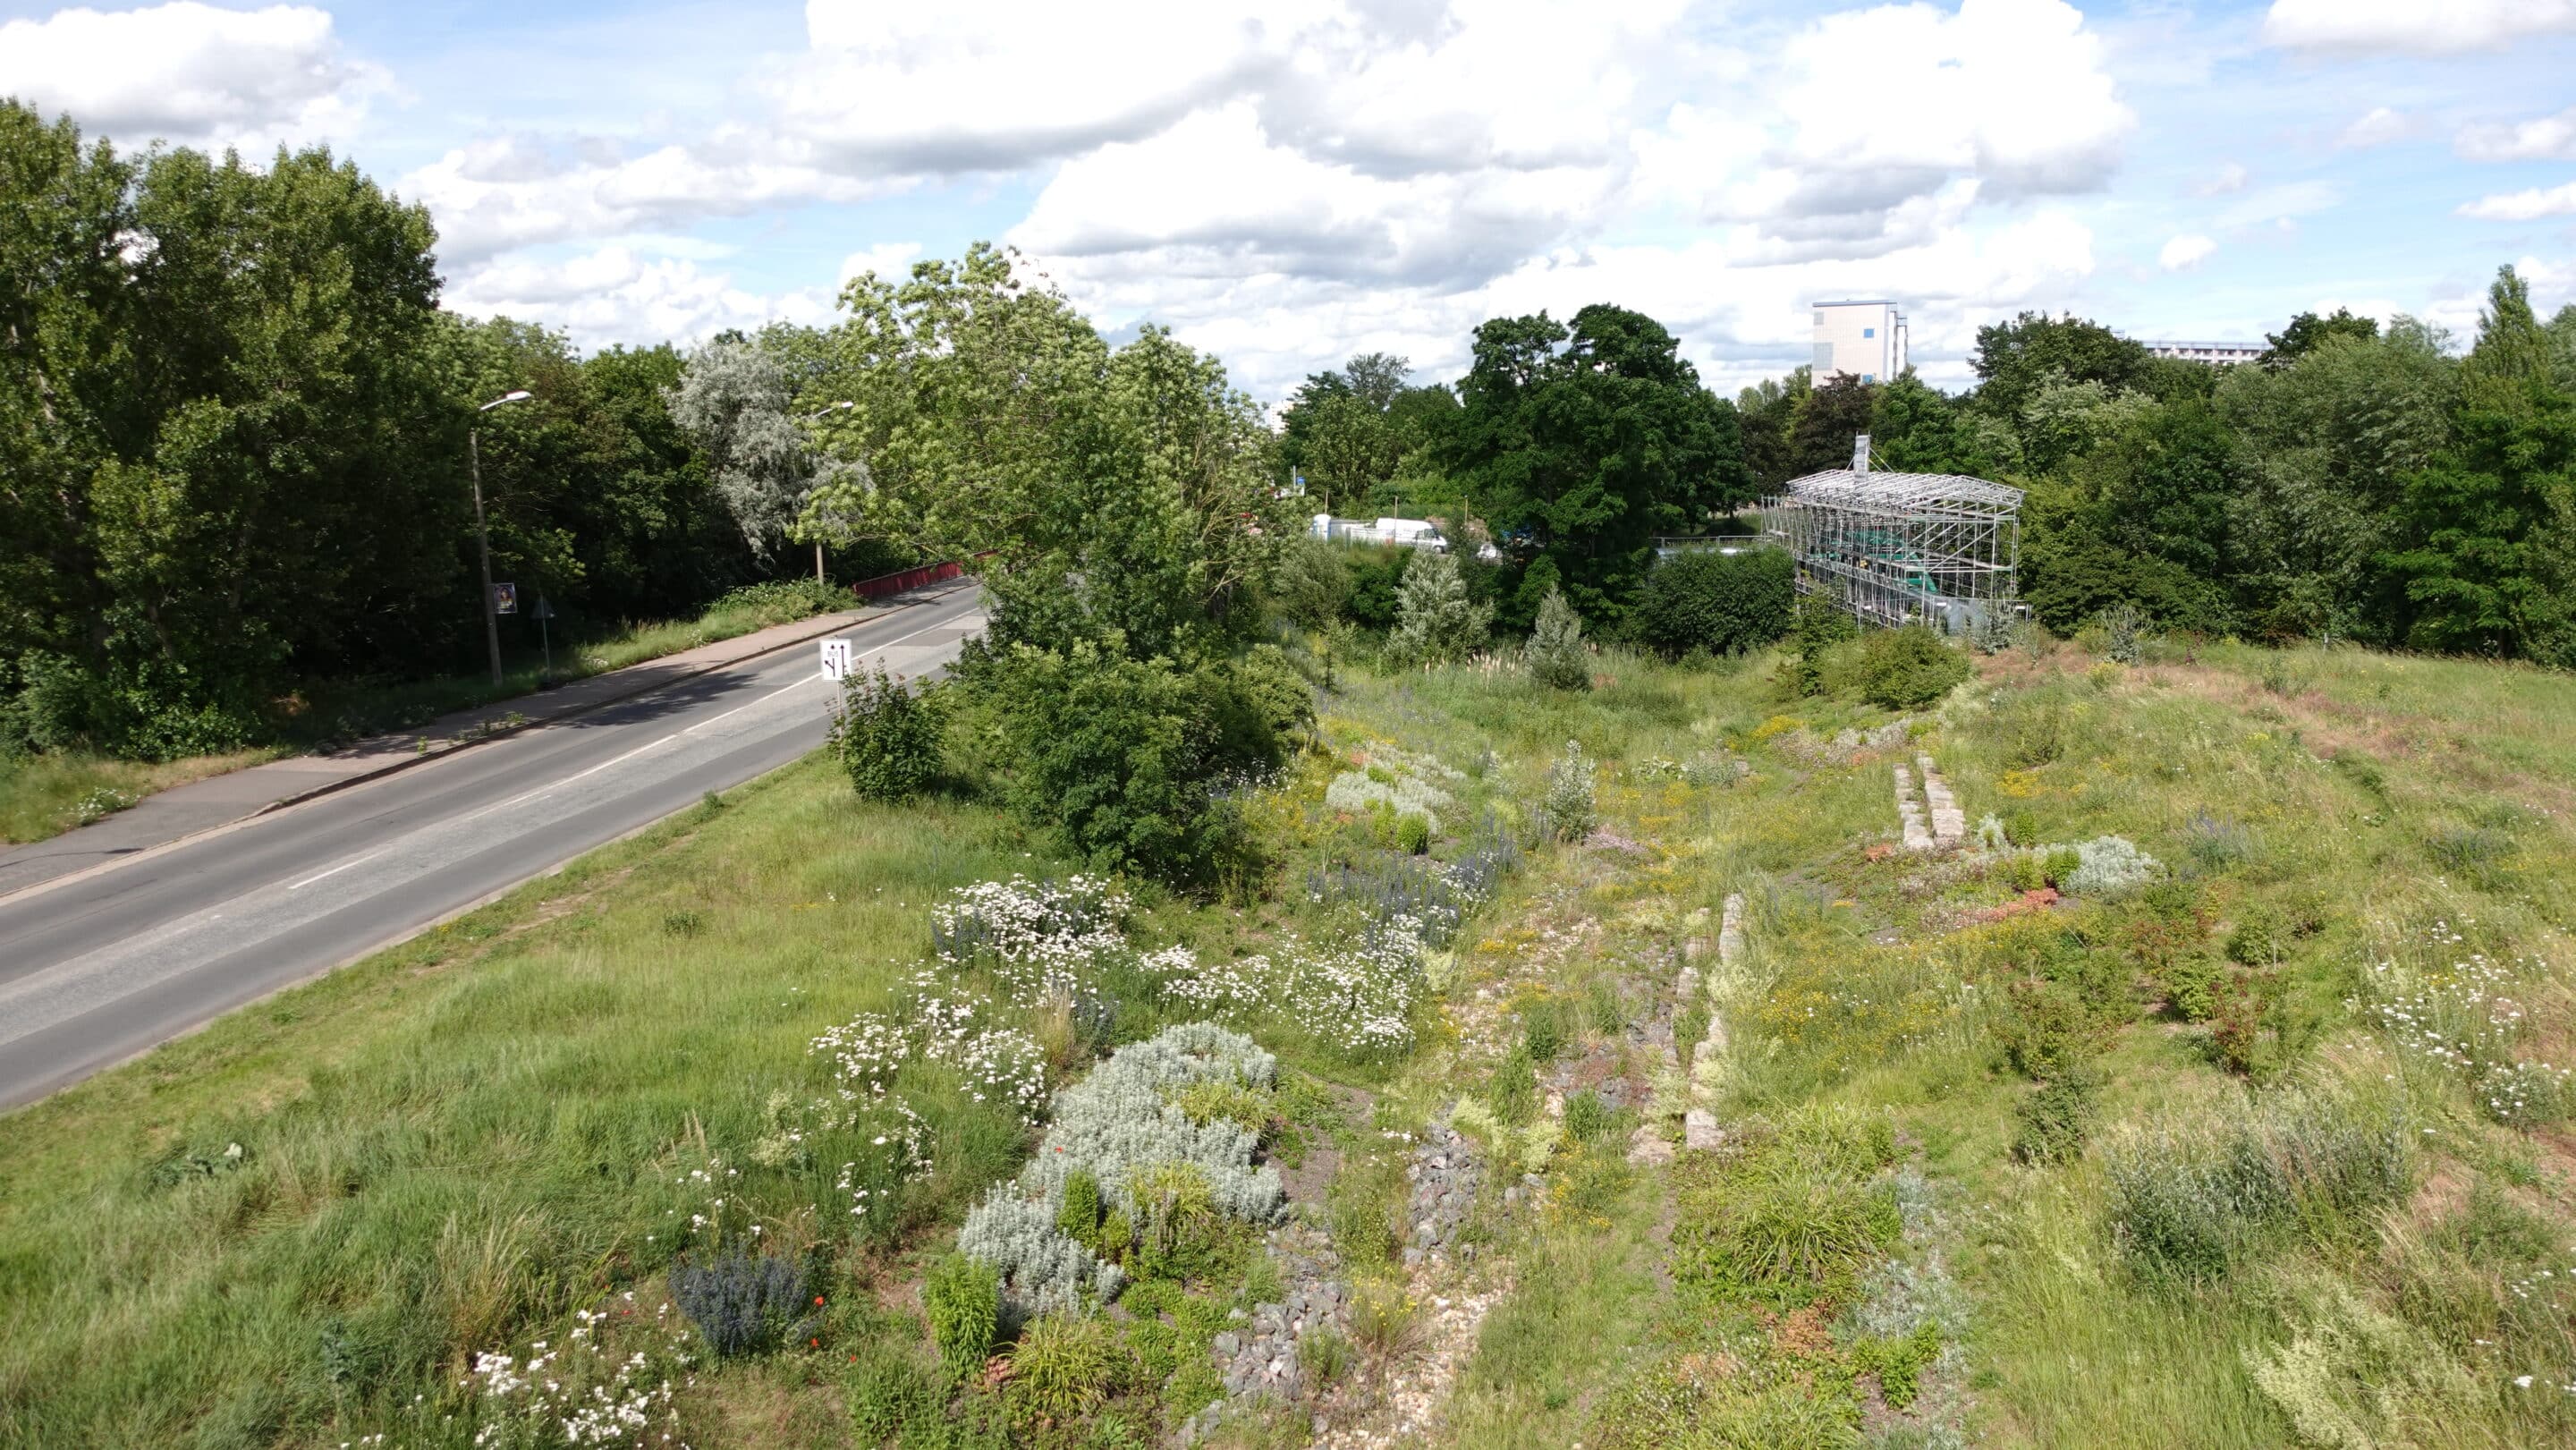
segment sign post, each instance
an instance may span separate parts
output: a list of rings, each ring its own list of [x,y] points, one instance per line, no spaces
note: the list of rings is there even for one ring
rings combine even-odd
[[[556,615],[546,597],[541,593],[530,615],[540,623],[541,633],[541,644],[544,659],[543,677],[551,677],[551,658],[549,621]]]
[[[822,676],[830,681],[840,682],[846,680],[852,672],[852,645],[848,639],[825,639],[820,645],[820,667]]]

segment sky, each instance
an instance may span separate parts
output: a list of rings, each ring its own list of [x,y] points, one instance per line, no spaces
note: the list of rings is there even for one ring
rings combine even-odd
[[[1711,385],[1730,390],[1805,361],[1813,300],[1890,297],[1909,313],[1916,365],[1937,386],[1965,387],[1976,328],[2024,310],[2075,311],[2142,338],[2257,340],[2302,309],[2414,314],[2469,333],[2497,266],[2516,264],[2545,310],[2576,299],[2576,0],[2286,0],[2238,5],[1989,0],[1842,6],[1646,0],[1138,0],[1115,6],[1000,0],[969,5],[485,3],[61,6],[0,0],[0,91],[125,145],[328,146],[434,216],[447,306],[547,323],[584,348],[699,339],[776,320],[828,324],[842,283],[991,240],[1017,246],[1113,339],[1152,321],[1225,360],[1237,385],[1274,404],[1309,373],[1366,350],[1403,354],[1426,382],[1463,373],[1473,328],[1486,318],[1614,301],[1663,321]]]

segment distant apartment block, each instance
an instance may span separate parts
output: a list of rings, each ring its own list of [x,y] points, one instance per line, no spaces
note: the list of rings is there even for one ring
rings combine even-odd
[[[2254,362],[2260,359],[2267,347],[2261,343],[2152,340],[2141,340],[2141,344],[2154,356],[2179,359],[2213,365],[2228,365]]]
[[[1866,383],[1884,383],[1901,374],[1907,366],[1908,335],[1906,319],[1893,302],[1885,300],[1847,300],[1813,303],[1813,358],[1810,376],[1819,384],[1835,373],[1851,375]]]

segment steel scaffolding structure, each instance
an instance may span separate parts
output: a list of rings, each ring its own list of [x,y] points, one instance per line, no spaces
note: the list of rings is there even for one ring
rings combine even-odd
[[[1980,616],[2014,608],[2021,490],[1971,477],[1839,469],[1798,477],[1762,506],[1766,532],[1792,551],[1800,592],[1832,597],[1866,623],[1893,625],[1922,620],[1950,632],[1963,632]]]

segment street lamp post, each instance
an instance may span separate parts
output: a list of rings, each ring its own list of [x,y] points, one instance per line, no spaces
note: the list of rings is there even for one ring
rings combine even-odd
[[[837,401],[814,412],[801,415],[799,421],[809,421],[826,416],[832,412],[848,410],[855,407],[854,401]],[[826,582],[824,563],[824,547],[819,535],[814,542],[817,583]]]
[[[491,680],[495,687],[502,685],[503,675],[490,567],[488,535],[479,478],[479,423],[469,430],[469,465],[478,541],[478,557],[482,597],[481,604]],[[527,390],[514,390],[478,408],[478,413],[488,412],[502,405],[529,399],[532,395]]]

